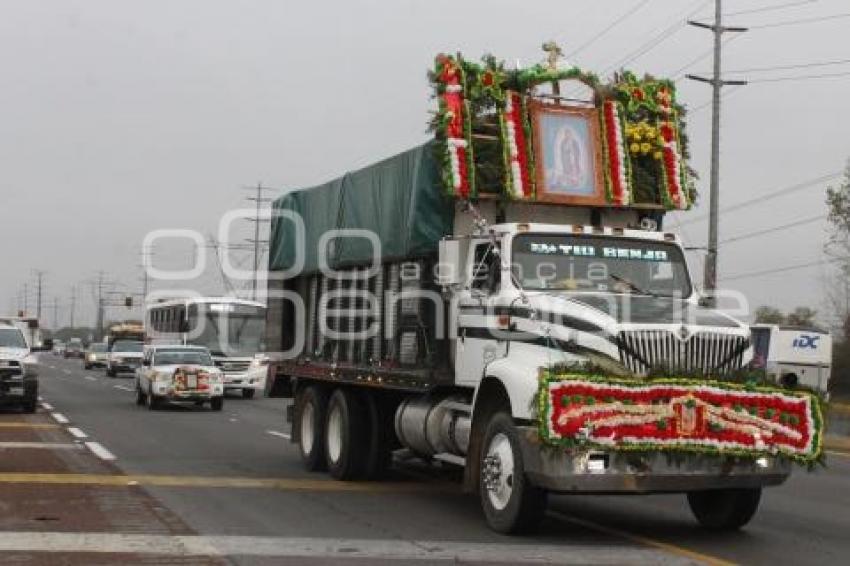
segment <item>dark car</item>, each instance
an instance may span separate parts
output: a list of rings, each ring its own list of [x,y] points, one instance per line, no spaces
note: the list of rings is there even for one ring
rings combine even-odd
[[[67,344],[64,351],[64,358],[83,358],[84,354],[84,349],[82,344],[77,342],[73,342]]]

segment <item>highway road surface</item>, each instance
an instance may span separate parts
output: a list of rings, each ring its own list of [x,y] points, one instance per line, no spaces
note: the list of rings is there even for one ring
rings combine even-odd
[[[11,409],[0,413],[0,561],[24,564],[353,564],[652,564],[847,564],[850,546],[850,457],[831,453],[826,470],[798,471],[786,485],[766,491],[757,517],[743,532],[715,535],[697,528],[682,496],[620,497],[554,497],[541,533],[531,537],[504,537],[487,530],[475,499],[461,493],[451,470],[437,470],[412,462],[397,462],[391,478],[383,483],[341,483],[302,470],[296,448],[289,442],[284,400],[227,398],[222,412],[180,407],[152,411],[136,406],[131,377],[109,378],[100,370],[84,371],[79,361],[42,356],[41,405],[36,415],[23,415]]]

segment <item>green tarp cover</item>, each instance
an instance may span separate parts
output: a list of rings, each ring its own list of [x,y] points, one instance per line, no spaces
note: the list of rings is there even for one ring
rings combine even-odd
[[[273,217],[270,236],[269,269],[275,271],[292,269],[295,264],[297,241],[295,223],[280,215],[286,211],[299,214],[304,223],[304,274],[318,270],[318,245],[322,234],[335,229],[359,229],[372,231],[380,242],[382,262],[436,253],[440,239],[452,231],[454,204],[442,191],[438,166],[435,161],[433,145],[428,143],[318,186],[290,192],[273,203]],[[341,237],[334,240],[328,248],[331,268],[369,264],[373,259],[372,244],[362,237]]]

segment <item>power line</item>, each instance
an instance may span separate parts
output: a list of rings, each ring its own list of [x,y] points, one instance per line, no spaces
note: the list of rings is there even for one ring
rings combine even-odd
[[[584,50],[609,32],[615,27],[627,19],[632,15],[649,3],[650,0],[644,0],[637,5],[628,10],[595,35],[565,56],[568,60]]]
[[[724,17],[730,17],[742,15],[760,13],[800,6],[817,2],[819,0],[801,0],[773,6],[764,6],[759,8],[747,9],[733,12],[723,13]]]
[[[785,65],[762,67],[757,67],[733,70],[727,70],[726,73],[755,73],[779,70],[784,70],[819,67],[845,64],[850,63],[850,59],[839,59],[841,60],[836,60]]]
[[[752,83],[765,83],[786,82],[808,80],[819,79],[834,78],[850,76],[850,71],[845,72],[821,74],[790,76],[771,77],[762,79],[749,80]]]
[[[787,229],[804,225],[826,219],[828,215],[818,215],[813,217],[808,218],[788,223],[760,230],[750,232],[731,237],[720,241],[720,243],[730,243],[753,238],[773,233]]]
[[[750,29],[766,29],[813,23],[828,21],[850,17],[850,13],[840,13],[827,16],[784,21],[750,26]]]
[[[713,101],[710,99],[702,104],[698,106],[693,108],[689,108],[687,111],[688,116],[691,116],[711,106]],[[733,94],[741,90],[746,85],[733,85],[726,91],[722,95],[722,99],[726,100]]]
[[[723,281],[728,281],[759,277],[773,274],[780,273],[833,263],[843,260],[839,259],[820,259],[820,260],[791,265],[782,267],[762,270],[743,273],[722,278]]]
[[[626,65],[653,49],[661,43],[671,38],[680,29],[686,25],[688,19],[700,11],[713,0],[698,0],[692,3],[682,16],[655,35],[649,40],[641,45],[621,59],[606,68],[601,74],[603,75],[610,71]]]
[[[737,210],[757,204],[761,204],[767,200],[770,200],[817,185],[843,175],[843,171],[841,170],[817,177],[804,182],[785,187],[779,190],[721,208],[719,212],[729,212]],[[702,215],[682,221],[682,225],[691,224],[706,219],[708,215]]]

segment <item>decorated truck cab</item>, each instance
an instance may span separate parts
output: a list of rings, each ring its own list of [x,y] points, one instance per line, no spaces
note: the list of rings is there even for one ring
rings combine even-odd
[[[560,68],[553,48],[549,65],[511,71],[489,56],[480,65],[456,56],[438,55],[432,77],[437,104],[434,141],[317,187],[293,191],[275,201],[271,236],[267,342],[271,347],[268,394],[295,398],[289,415],[305,467],[343,480],[380,478],[399,448],[423,459],[464,467],[464,487],[479,494],[487,524],[499,532],[531,531],[542,519],[548,493],[685,493],[696,518],[709,529],[734,529],[746,524],[756,511],[762,488],[783,483],[795,462],[809,465],[821,459],[821,414],[817,396],[806,391],[754,380],[747,368],[753,356],[749,328],[720,311],[704,306],[692,283],[678,236],[662,229],[665,211],[687,209],[693,200],[681,109],[672,82],[622,73],[606,84],[574,67]],[[584,99],[571,94],[576,87],[589,93]]]

